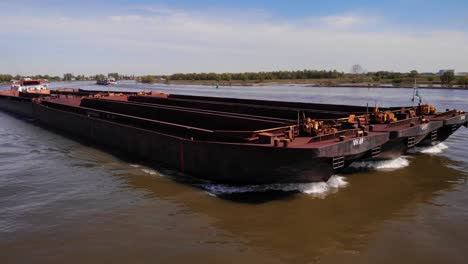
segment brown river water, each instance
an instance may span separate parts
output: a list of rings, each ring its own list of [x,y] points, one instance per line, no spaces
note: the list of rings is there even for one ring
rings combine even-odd
[[[136,161],[122,160],[108,153],[39,127],[32,122],[0,112],[0,263],[296,263],[468,263],[468,129],[462,128],[444,143],[434,147],[415,150],[412,154],[396,160],[376,163],[357,163],[350,170],[332,177],[328,183],[294,184],[237,187],[198,181],[174,171],[156,167],[149,168]],[[297,101],[350,104],[410,105],[411,89],[325,88],[308,88],[300,86],[219,87],[145,85],[123,82],[116,89],[160,90],[171,93],[194,94]],[[468,110],[468,91],[442,90],[421,90],[424,100],[441,108],[459,108]],[[66,86],[94,89],[102,88],[89,83],[70,83]],[[64,84],[51,84],[58,88]]]

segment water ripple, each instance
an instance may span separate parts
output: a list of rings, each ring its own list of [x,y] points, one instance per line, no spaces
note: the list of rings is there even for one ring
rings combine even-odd
[[[298,192],[307,194],[316,197],[325,197],[327,194],[335,192],[339,189],[347,186],[349,184],[343,176],[334,175],[326,182],[302,183],[282,183],[276,184],[254,185],[236,186],[232,185],[209,183],[198,185],[207,191],[211,194],[218,195],[245,193],[256,193],[276,191],[289,192]]]

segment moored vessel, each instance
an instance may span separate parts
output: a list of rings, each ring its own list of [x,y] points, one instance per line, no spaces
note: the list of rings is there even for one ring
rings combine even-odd
[[[27,93],[28,92],[35,93],[33,92],[38,93],[42,91],[47,91],[48,89],[48,82],[47,80],[37,79],[26,78],[19,80],[15,81],[11,84],[10,89],[12,91],[23,92]]]

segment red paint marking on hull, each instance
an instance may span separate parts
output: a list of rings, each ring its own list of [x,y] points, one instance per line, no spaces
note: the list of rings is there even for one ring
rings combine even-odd
[[[184,147],[182,142],[180,142],[180,169],[183,173],[184,169]]]

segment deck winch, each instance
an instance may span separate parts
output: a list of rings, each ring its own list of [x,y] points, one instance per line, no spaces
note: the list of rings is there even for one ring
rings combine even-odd
[[[379,124],[392,123],[397,121],[397,118],[396,118],[394,113],[390,111],[386,111],[382,112],[375,112],[371,117],[371,119],[374,123]]]
[[[314,120],[310,118],[306,118],[303,122],[302,126],[302,132],[307,135],[315,136],[327,134],[332,134],[337,132],[338,130],[331,125],[325,124],[325,122],[321,120]]]
[[[417,107],[416,111],[417,115],[431,115],[436,113],[436,109],[433,105],[425,104],[421,104]]]

